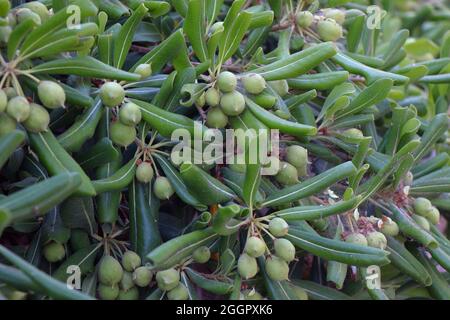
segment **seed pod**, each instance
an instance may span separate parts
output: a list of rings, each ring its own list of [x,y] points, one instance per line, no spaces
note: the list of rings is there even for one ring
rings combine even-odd
[[[119,283],[122,278],[123,274],[123,269],[120,263],[116,259],[111,256],[104,256],[101,260],[99,264],[98,271],[98,279],[102,284],[111,286],[115,284]]]
[[[139,292],[138,288],[134,287],[126,291],[122,290],[120,290],[117,300],[138,300],[139,298]]]
[[[16,15],[17,21],[19,24],[27,20],[31,19],[34,23],[37,26],[41,25],[42,22],[40,16],[36,13],[27,8],[21,8],[17,10]]]
[[[263,299],[262,295],[253,288],[254,289],[249,289],[242,291],[242,298],[245,300],[263,300]]]
[[[43,107],[37,104],[33,103],[30,106],[30,115],[23,123],[24,126],[28,131],[36,133],[47,131],[50,121],[50,116],[47,110]]]
[[[252,73],[245,76],[241,79],[244,88],[248,93],[257,95],[263,92],[266,87],[266,82],[264,78],[260,75],[255,73]]]
[[[273,236],[277,237],[281,237],[286,236],[289,230],[289,226],[285,220],[281,218],[277,217],[274,218],[269,221],[269,231]]]
[[[227,93],[223,95],[220,101],[220,105],[222,110],[225,115],[230,116],[236,116],[242,113],[245,109],[245,99],[243,95],[237,91],[232,91],[234,92]]]
[[[127,291],[134,287],[135,285],[134,281],[133,280],[133,273],[125,271],[124,272],[122,278],[120,282],[120,288],[125,291]]]
[[[22,122],[26,120],[29,116],[31,111],[30,110],[30,105],[28,101],[25,97],[19,96],[17,96],[8,101],[6,112],[7,114],[18,122]]]
[[[346,242],[360,245],[364,246],[368,246],[368,242],[366,238],[363,234],[356,232],[349,234],[345,239]]]
[[[30,9],[32,11],[38,15],[39,15],[41,22],[45,22],[50,16],[50,13],[46,6],[42,3],[38,1],[30,1],[32,2],[25,3],[20,7],[22,7]]]
[[[268,256],[265,261],[265,267],[267,274],[272,280],[277,281],[288,280],[289,272],[289,266],[286,261],[274,255],[270,256]]]
[[[435,207],[432,207],[427,213],[426,217],[431,224],[435,225],[439,223],[440,219],[440,214],[439,210]]]
[[[270,94],[264,92],[260,94],[253,97],[254,102],[260,106],[266,109],[270,109],[271,108],[276,104],[277,100],[278,99],[274,96]]]
[[[342,37],[343,35],[343,30],[342,28],[335,20],[331,19],[327,19],[325,20],[319,21],[317,25],[317,31],[320,37],[323,41],[335,41]]]
[[[232,73],[227,71],[220,73],[217,80],[217,83],[219,90],[225,93],[229,93],[234,91],[236,89],[237,85],[237,80],[236,76]]]
[[[142,114],[140,109],[139,106],[131,102],[128,102],[121,107],[119,111],[119,120],[124,124],[130,126],[138,125],[142,118]]]
[[[6,109],[8,101],[8,98],[5,92],[1,89],[0,90],[0,112],[4,112]]]
[[[170,300],[188,300],[189,296],[189,294],[188,290],[185,285],[184,285],[181,283],[179,283],[175,288],[167,292],[167,298]]]
[[[168,291],[174,289],[179,284],[180,280],[180,272],[172,268],[170,269],[169,269],[157,272],[156,276],[156,280],[159,288],[164,291]]]
[[[153,189],[155,194],[158,199],[162,200],[166,200],[170,198],[174,193],[174,190],[169,180],[165,177],[159,176],[161,177],[157,177],[154,183]]]
[[[296,251],[294,245],[288,240],[283,238],[279,238],[274,240],[274,249],[277,256],[289,263],[295,259],[295,253]]]
[[[117,284],[112,285],[105,285],[100,283],[97,288],[97,291],[98,295],[101,300],[116,300],[119,295],[119,288]]]
[[[143,79],[150,77],[152,73],[152,69],[150,64],[141,64],[137,66],[134,72],[140,75],[142,80]]]
[[[280,169],[275,178],[280,184],[290,186],[288,185],[293,185],[298,183],[299,182],[298,177],[298,173],[297,168],[296,168],[292,165],[290,163],[284,162],[280,162]]]
[[[114,107],[120,105],[123,101],[125,97],[125,91],[121,85],[119,83],[115,82],[107,82],[101,87],[100,92],[100,97],[104,105],[108,107]]]
[[[211,256],[211,254],[210,249],[206,246],[201,246],[194,251],[192,255],[193,260],[198,263],[205,263],[209,261]]]
[[[206,104],[212,107],[218,106],[220,102],[220,94],[218,90],[214,88],[209,88],[205,93],[205,100]]]
[[[258,272],[258,268],[256,259],[252,257],[245,253],[244,253],[242,254],[241,254],[238,260],[238,264],[237,265],[240,276],[246,280],[254,277]]]
[[[40,100],[45,107],[52,109],[62,107],[64,106],[66,98],[66,94],[61,86],[55,82],[51,81],[41,81],[38,86],[38,95]]]
[[[274,89],[277,94],[282,97],[286,96],[289,92],[289,86],[287,81],[285,80],[276,80],[274,81],[269,81],[270,86]]]
[[[426,216],[428,212],[428,211],[432,209],[432,205],[430,201],[428,199],[421,197],[414,199],[414,205],[413,203],[414,210],[417,215]]]
[[[137,268],[133,273],[133,280],[135,284],[139,287],[145,287],[149,285],[152,279],[153,275],[152,271],[148,268],[144,266]]]
[[[209,127],[218,129],[227,127],[228,122],[228,118],[227,116],[221,109],[217,107],[212,107],[214,108],[210,108],[207,114],[206,121],[206,125]]]
[[[380,232],[374,231],[376,232],[370,232],[366,237],[366,241],[367,239],[368,246],[377,248],[381,249],[385,249],[387,246],[387,240],[384,234]]]
[[[297,145],[292,145],[287,148],[286,153],[286,160],[292,165],[297,168],[297,173],[298,171],[299,176],[305,176],[307,173],[308,157],[308,153],[307,149]]]
[[[15,130],[17,126],[17,122],[15,120],[5,113],[0,113],[0,137],[11,132]]]
[[[344,21],[345,23],[346,12],[342,10],[331,8],[326,10],[325,11],[325,17],[331,19],[332,19],[340,25],[343,25]]]
[[[136,137],[136,131],[135,127],[125,125],[118,121],[111,123],[110,130],[110,137],[113,142],[118,145],[124,147],[126,147],[135,141]]]
[[[399,233],[399,228],[396,222],[390,219],[386,220],[388,221],[384,221],[380,231],[387,236],[390,236],[394,237],[398,235]]]
[[[351,139],[359,139],[364,138],[364,136],[360,129],[352,128],[350,129],[348,129],[343,132],[342,131],[343,136],[344,136]]]
[[[46,244],[43,249],[43,254],[45,258],[48,262],[53,263],[60,261],[65,257],[65,250],[64,245],[61,244],[56,242],[51,242],[47,244]]]
[[[125,270],[129,272],[130,272],[134,271],[137,267],[141,265],[141,259],[139,255],[133,251],[129,250],[123,254],[122,259],[122,265]]]
[[[252,236],[247,239],[244,250],[249,256],[256,258],[261,256],[265,253],[266,246],[265,242],[260,238],[255,236]]]
[[[140,182],[144,183],[148,183],[152,180],[154,175],[154,171],[151,164],[148,162],[141,162],[143,163],[139,164],[136,170],[136,179]]]
[[[314,17],[312,13],[308,11],[301,11],[297,16],[297,25],[301,28],[306,28],[310,27],[313,22],[313,19]]]

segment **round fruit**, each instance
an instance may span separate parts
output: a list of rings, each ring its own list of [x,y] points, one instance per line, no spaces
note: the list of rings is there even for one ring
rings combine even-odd
[[[108,107],[114,107],[120,105],[123,101],[125,97],[125,91],[121,85],[116,82],[107,82],[101,87],[100,92],[100,97],[104,105]]]
[[[342,133],[344,137],[351,139],[360,139],[364,138],[364,136],[360,129],[352,128],[346,130]]]
[[[356,232],[349,234],[345,239],[346,242],[360,245],[364,246],[368,246],[368,242],[366,238],[363,234]]]
[[[427,219],[422,216],[415,214],[413,214],[412,217],[415,222],[421,227],[427,231],[430,231],[430,224]]]
[[[6,94],[3,90],[0,89],[0,112],[4,112],[6,109],[8,101],[8,98]]]
[[[145,287],[149,285],[152,279],[153,275],[152,271],[148,268],[144,266],[140,267],[139,267],[134,271],[133,276],[133,280],[136,285],[140,287]]]
[[[282,237],[288,234],[289,228],[289,226],[285,220],[281,218],[277,217],[274,218],[269,221],[269,231],[273,236],[278,237]]]
[[[11,132],[15,130],[17,126],[17,122],[15,120],[5,113],[0,113],[0,137]]]
[[[277,100],[278,99],[274,96],[270,94],[264,92],[260,94],[253,97],[253,101],[260,106],[266,109],[270,109],[271,108],[276,104]]]
[[[185,285],[184,285],[181,283],[179,283],[175,288],[167,292],[167,296],[169,300],[188,300],[189,296],[189,294],[188,290]]]
[[[426,216],[428,211],[432,209],[432,207],[433,207],[431,203],[428,199],[421,197],[414,199],[414,205],[413,203],[415,213],[422,216]]]
[[[136,170],[136,179],[140,182],[144,183],[148,183],[152,180],[154,175],[154,171],[151,164],[148,162],[141,162],[143,163],[139,164]]]
[[[124,271],[122,278],[120,282],[120,288],[125,291],[127,291],[134,287],[135,285],[134,281],[133,280],[133,274],[130,272]]]
[[[211,254],[210,249],[206,246],[201,246],[194,251],[192,255],[193,260],[198,263],[205,263],[209,261],[211,256]]]
[[[43,254],[45,258],[48,262],[54,263],[59,261],[63,259],[65,256],[65,250],[64,245],[61,244],[56,242],[51,242],[47,244],[46,244],[43,249]]]
[[[399,228],[396,222],[391,220],[391,219],[386,220],[388,221],[384,221],[380,231],[387,236],[391,236],[394,237],[398,235],[399,233]]]
[[[205,93],[203,93],[196,99],[195,103],[196,107],[201,108],[203,108],[205,105],[206,104]]]
[[[275,239],[274,242],[274,249],[277,256],[281,258],[287,262],[292,262],[295,258],[295,253],[296,251],[294,246],[289,240],[280,238],[281,239]]]
[[[131,272],[141,265],[141,259],[139,255],[133,251],[129,250],[123,254],[122,259],[122,265],[125,270],[129,272]]]
[[[381,249],[385,249],[387,246],[387,240],[384,234],[380,232],[374,231],[376,232],[371,232],[367,235],[366,239],[368,244],[368,246],[377,248]]]
[[[143,79],[150,77],[152,73],[152,69],[150,64],[141,64],[137,66],[134,72],[140,75],[142,80]]]
[[[17,92],[14,87],[6,87],[2,90],[6,93],[8,100],[13,98],[17,96],[18,96]]]
[[[232,73],[227,71],[220,73],[217,80],[217,84],[220,91],[227,93],[231,92],[235,90],[237,86],[237,80],[236,76]]]
[[[51,81],[41,81],[38,86],[38,95],[40,100],[45,107],[52,109],[62,107],[65,105],[66,95],[62,87],[58,83]]]
[[[179,284],[180,280],[180,273],[176,270],[172,268],[170,269],[169,269],[157,272],[156,277],[156,281],[158,285],[159,288],[164,291],[169,291],[175,288]]]
[[[120,263],[116,259],[111,256],[104,256],[101,260],[99,264],[98,273],[98,279],[102,284],[111,286],[115,284],[119,283],[122,278],[123,274],[123,269]]]
[[[272,255],[272,256],[267,257],[265,261],[265,266],[267,274],[272,280],[277,281],[288,280],[289,272],[289,266],[287,262],[280,258],[276,256]]]
[[[142,114],[140,109],[139,106],[131,102],[128,102],[121,107],[119,111],[119,121],[126,125],[131,126],[137,125],[141,120],[142,118]]]
[[[220,94],[218,90],[214,88],[209,88],[205,93],[205,100],[206,104],[212,107],[219,105],[220,101]]]
[[[30,104],[26,98],[21,96],[17,96],[8,101],[6,112],[7,114],[18,122],[22,122],[26,120],[29,116],[31,111]]]
[[[27,8],[21,8],[17,10],[16,14],[17,22],[20,23],[21,23],[27,20],[31,19],[34,23],[37,26],[41,25],[42,22],[40,16],[36,13]]]
[[[440,217],[440,213],[438,209],[434,207],[431,207],[433,208],[429,210],[426,217],[431,224],[435,225],[439,223]]]
[[[112,141],[116,144],[123,147],[126,147],[134,142],[136,138],[136,130],[134,126],[129,126],[125,125],[118,121],[111,123],[110,130],[110,136]]]
[[[228,117],[221,109],[217,107],[212,107],[214,108],[210,108],[207,114],[206,121],[206,125],[209,127],[218,129],[227,127],[228,121]]]
[[[50,122],[50,116],[47,110],[43,107],[37,104],[32,103],[30,106],[30,115],[23,123],[24,126],[28,131],[36,133],[43,132],[48,130],[48,126]]]
[[[248,93],[257,95],[263,92],[266,87],[266,82],[264,78],[260,75],[258,74],[253,73],[243,76],[241,80],[244,87],[244,88]]]
[[[239,258],[237,266],[239,275],[246,280],[254,277],[258,272],[258,268],[256,259],[252,257],[245,253],[242,253]]]
[[[162,200],[166,200],[170,198],[174,193],[173,187],[172,186],[169,180],[165,177],[159,176],[161,177],[157,177],[154,183],[153,189],[155,194],[158,199]]]
[[[256,258],[261,256],[265,253],[266,246],[265,242],[261,238],[254,236],[252,236],[247,239],[244,250],[249,256]]]
[[[223,95],[220,101],[220,105],[224,114],[228,116],[236,116],[242,113],[245,109],[245,99],[243,95],[237,91],[232,91],[234,92],[227,93]]]
[[[277,94],[282,97],[286,96],[289,92],[289,86],[287,81],[285,80],[276,80],[274,81],[270,81],[269,83],[270,85]]]
[[[338,23],[338,24],[342,25],[345,21],[346,14],[345,11],[344,11],[337,9],[330,8],[325,11],[325,17],[331,19],[332,19]]]
[[[292,165],[296,167],[298,172],[302,173],[302,176],[306,175],[307,168],[308,162],[308,153],[307,149],[306,149],[301,146],[296,145],[292,145],[287,148],[286,153],[286,160]]]
[[[331,19],[324,19],[326,20],[319,21],[317,25],[317,31],[320,37],[323,41],[335,41],[342,37],[343,36],[343,32],[342,28],[335,20]]]
[[[297,25],[301,28],[306,28],[310,27],[313,22],[313,18],[314,18],[312,13],[308,11],[301,11],[297,16]]]
[[[102,300],[116,300],[119,295],[119,288],[117,284],[111,285],[113,286],[107,285],[105,285],[100,283],[98,286],[97,290],[99,298]]]
[[[261,294],[254,289],[249,289],[242,291],[242,295],[244,300],[263,300],[263,298]]]
[[[280,184],[287,185],[293,185],[299,182],[298,177],[298,173],[297,168],[290,164],[291,163],[284,162],[280,162],[280,169],[275,178]]]
[[[212,35],[214,33],[221,28],[223,28],[223,23],[224,22],[220,21],[215,23],[210,27],[210,30],[209,30]]]
[[[122,290],[120,290],[117,300],[138,300],[139,298],[139,292],[138,288],[134,287],[126,291]]]
[[[32,11],[38,15],[43,23],[45,21],[50,17],[50,13],[46,6],[42,3],[38,1],[30,1],[32,2],[24,3],[22,6],[22,7],[30,9]]]

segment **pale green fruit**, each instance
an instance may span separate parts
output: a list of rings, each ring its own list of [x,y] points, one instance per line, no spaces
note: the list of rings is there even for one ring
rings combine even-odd
[[[238,272],[242,278],[246,280],[254,277],[258,272],[258,268],[256,259],[252,257],[245,253],[244,253],[239,256],[237,267],[238,267]]]
[[[398,235],[399,233],[399,228],[397,223],[396,222],[389,219],[389,220],[383,222],[383,224],[380,231],[387,236],[391,236],[394,237]]]
[[[216,107],[211,107],[207,113],[206,121],[206,125],[211,128],[215,128],[217,129],[224,128],[227,126],[228,122],[228,117],[220,108]]]
[[[135,73],[139,74],[141,77],[141,79],[144,79],[150,77],[152,73],[152,69],[150,64],[141,64],[137,66],[134,72]]]
[[[52,109],[63,107],[65,103],[66,99],[66,95],[62,87],[58,83],[51,81],[41,81],[38,86],[38,95],[40,100],[45,107]]]
[[[137,135],[136,130],[134,126],[129,126],[125,125],[118,121],[111,123],[110,130],[110,137],[113,142],[119,146],[126,147],[133,143],[135,140]]]
[[[426,217],[431,224],[435,225],[439,223],[440,219],[440,214],[439,210],[435,207],[431,207],[433,208],[429,210]]]
[[[0,89],[0,112],[4,112],[6,109],[8,101],[8,98],[6,94],[3,90]]]
[[[158,199],[162,200],[166,200],[170,198],[174,193],[175,192],[169,180],[165,177],[160,176],[156,178],[154,184],[153,189],[155,194]]]
[[[280,169],[275,178],[280,184],[290,186],[288,185],[293,185],[299,182],[298,177],[298,173],[297,168],[290,164],[291,163],[284,162],[280,162]]]
[[[125,91],[121,85],[119,83],[115,82],[107,82],[101,87],[100,92],[100,97],[104,105],[108,107],[114,107],[120,105],[123,101],[125,97]]]
[[[131,102],[127,102],[129,103],[126,103],[120,108],[119,113],[119,120],[124,124],[129,126],[133,126],[139,124],[142,118],[142,114],[140,109],[139,106]]]
[[[149,285],[152,279],[153,275],[152,271],[148,268],[144,266],[136,268],[136,269],[133,274],[133,280],[135,284],[139,287],[145,287]]]
[[[281,258],[287,262],[292,262],[295,258],[295,253],[296,251],[294,246],[290,241],[286,239],[281,238],[279,239],[275,239],[274,242],[274,249],[277,256]]]
[[[152,180],[154,175],[154,171],[151,164],[148,162],[141,162],[143,163],[139,164],[136,170],[136,179],[140,182],[144,183],[148,183]]]
[[[127,291],[134,287],[135,285],[134,281],[133,280],[133,275],[131,272],[125,271],[124,272],[122,278],[120,282],[120,288],[125,291]]]
[[[414,199],[414,205],[413,203],[415,213],[422,216],[426,216],[429,210],[431,210],[433,206],[432,206],[431,202],[428,199],[421,197]]]
[[[349,234],[345,239],[346,242],[360,245],[364,246],[368,246],[368,242],[366,238],[363,234],[356,232]]]
[[[288,280],[289,272],[289,267],[288,263],[284,260],[274,255],[267,257],[265,261],[265,267],[267,274],[271,279],[275,281],[279,281]]]
[[[237,86],[237,77],[232,73],[228,71],[225,71],[220,73],[217,80],[217,84],[220,91],[227,93],[231,92],[235,90]]]
[[[225,115],[230,116],[237,116],[241,114],[245,109],[245,99],[243,95],[237,91],[232,91],[234,92],[227,93],[223,95],[220,101],[220,105],[222,110]]]
[[[257,95],[263,92],[266,87],[266,82],[264,78],[260,75],[255,73],[250,73],[249,75],[243,76],[241,80],[244,87],[244,88],[248,93]]]
[[[167,292],[167,298],[170,300],[188,300],[189,298],[189,294],[188,290],[184,284],[180,283],[175,288]]]
[[[370,232],[366,237],[366,241],[367,239],[368,246],[373,247],[380,249],[385,249],[387,246],[387,240],[384,234],[380,232],[374,231],[376,232]]]
[[[138,300],[139,298],[139,292],[138,288],[134,287],[126,291],[122,290],[120,290],[117,300]]]
[[[5,113],[0,113],[0,137],[11,132],[15,130],[17,126],[17,122],[15,120]]]
[[[122,259],[122,265],[125,270],[129,272],[130,272],[134,271],[137,267],[141,265],[141,259],[139,255],[133,251],[129,250],[123,254]]]
[[[205,100],[206,104],[212,107],[218,106],[220,102],[220,94],[218,90],[214,88],[209,88],[205,93]]]
[[[415,214],[413,214],[412,217],[415,222],[421,227],[427,231],[430,231],[430,224],[428,220],[422,216]]]
[[[65,256],[65,250],[64,245],[61,244],[56,242],[51,242],[47,244],[46,244],[43,249],[43,254],[45,258],[48,262],[54,263],[62,260]]]
[[[123,274],[123,269],[120,263],[116,259],[111,256],[104,256],[101,260],[99,264],[98,271],[98,279],[102,284],[111,286],[115,284],[119,283],[122,278]]]
[[[278,237],[282,237],[288,234],[289,228],[289,226],[285,220],[281,218],[277,217],[274,218],[269,221],[269,231],[273,236]]]
[[[331,19],[332,19],[338,23],[338,24],[343,25],[344,21],[345,23],[346,12],[342,10],[332,8],[325,10],[325,17]]]
[[[201,246],[194,251],[192,255],[193,260],[198,263],[205,263],[209,261],[211,256],[211,252],[209,248],[206,246]]]
[[[249,256],[256,258],[261,256],[265,253],[266,246],[265,242],[261,238],[254,236],[252,236],[247,239],[244,250]]]
[[[341,26],[335,21],[332,19],[324,19],[326,20],[319,21],[317,25],[317,31],[320,37],[323,41],[335,41],[342,37],[343,37],[343,30]]]
[[[30,106],[30,115],[23,123],[24,126],[28,131],[36,133],[47,131],[50,121],[50,116],[47,110],[43,107],[37,104],[32,103]]]
[[[289,86],[287,81],[285,80],[276,80],[274,81],[269,81],[270,86],[274,89],[277,94],[282,97],[286,96],[289,92]]]
[[[307,149],[297,145],[292,145],[287,148],[286,153],[286,160],[292,165],[297,168],[297,173],[298,171],[299,176],[305,176],[307,172],[308,160],[308,153]]]
[[[6,112],[7,114],[18,122],[22,122],[24,121],[29,117],[31,110],[30,104],[26,98],[21,96],[17,96],[9,100],[7,104]]]
[[[112,285],[105,285],[100,283],[97,289],[98,295],[101,300],[116,300],[119,295],[119,288],[117,284]]]
[[[312,13],[308,11],[303,11],[297,14],[297,25],[301,28],[307,28],[311,26],[313,22],[313,19],[314,17]]]
[[[364,138],[364,136],[361,130],[354,128],[353,128],[345,130],[342,134],[347,138],[354,139],[360,139]]]
[[[179,284],[180,280],[180,272],[172,268],[170,269],[169,269],[157,272],[156,277],[156,281],[158,285],[159,288],[164,291],[169,291],[175,288]]]

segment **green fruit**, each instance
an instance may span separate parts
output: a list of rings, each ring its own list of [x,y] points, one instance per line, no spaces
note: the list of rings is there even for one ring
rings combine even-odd
[[[219,90],[225,93],[229,93],[235,90],[237,86],[237,80],[236,76],[232,73],[227,71],[220,73],[217,80],[217,83]]]
[[[141,259],[139,255],[133,251],[129,250],[122,255],[122,265],[123,267],[126,271],[131,272],[141,265]]]
[[[115,284],[119,283],[122,278],[123,274],[123,269],[120,263],[116,259],[111,256],[104,256],[100,261],[98,269],[98,279],[102,284],[111,286]]]
[[[276,80],[274,81],[270,81],[269,83],[270,85],[277,94],[282,97],[286,96],[289,92],[289,86],[287,81],[285,80]]]
[[[292,165],[290,163],[284,162],[280,162],[280,169],[275,178],[280,184],[290,186],[288,185],[293,185],[298,183],[299,182],[298,177],[298,173],[297,168],[296,168]]]
[[[399,228],[396,222],[391,220],[391,219],[386,220],[388,221],[383,221],[382,227],[381,227],[380,231],[387,236],[390,236],[394,237],[398,235],[399,233]]]
[[[230,116],[236,116],[242,113],[245,109],[245,99],[243,95],[237,91],[232,91],[234,92],[227,93],[223,95],[220,101],[220,105],[222,110],[225,115]]]
[[[288,263],[284,260],[274,255],[267,257],[265,261],[265,267],[267,274],[271,279],[275,281],[279,281],[288,280],[289,272],[289,267]]]
[[[244,300],[263,300],[263,298],[261,294],[254,289],[249,289],[242,291],[242,295]]]
[[[154,183],[153,189],[155,194],[158,199],[162,200],[166,200],[170,198],[174,193],[173,187],[172,186],[169,180],[165,177],[159,176],[161,177],[157,177]]]
[[[261,256],[265,253],[266,246],[265,242],[261,238],[254,236],[252,236],[247,239],[244,250],[249,256],[256,258]]]
[[[326,20],[319,21],[317,25],[317,31],[320,37],[323,41],[335,41],[337,40],[343,36],[343,30],[342,28],[335,20],[331,19],[324,19]]]
[[[38,15],[39,15],[41,21],[44,22],[50,17],[50,13],[46,6],[42,3],[38,1],[32,1],[22,5],[21,7],[27,8],[29,9]]]
[[[123,147],[126,147],[134,142],[136,138],[136,130],[134,126],[129,126],[125,125],[118,121],[111,123],[110,130],[110,136],[112,141],[116,144]]]
[[[266,175],[270,175],[273,176],[278,174],[281,168],[281,162],[278,157],[274,156],[269,156],[267,159],[268,163],[263,166],[266,168],[270,168],[271,172],[270,173],[266,173]]]
[[[215,23],[210,27],[210,30],[209,30],[212,35],[214,33],[221,28],[223,28],[223,23],[224,22],[220,21]]]
[[[119,295],[119,288],[117,284],[111,285],[113,286],[107,285],[105,285],[100,283],[98,286],[97,290],[99,298],[102,300],[116,300]]]
[[[307,173],[308,157],[308,153],[307,149],[297,145],[292,145],[287,148],[286,153],[286,158],[287,162],[297,168],[297,173],[298,171],[299,176],[305,176]]]
[[[6,17],[8,14],[11,7],[11,4],[9,0],[0,0],[0,17]]]
[[[0,44],[7,44],[9,40],[10,36],[12,32],[12,28],[9,26],[0,26]]]
[[[205,100],[206,104],[212,107],[218,106],[220,102],[220,94],[218,90],[214,88],[209,88],[205,93]]]
[[[271,108],[276,104],[277,100],[278,99],[274,96],[270,94],[264,92],[258,95],[254,96],[253,97],[253,101],[260,106],[266,109],[270,109]]]
[[[159,288],[164,291],[169,291],[177,287],[180,281],[180,272],[172,268],[170,269],[169,269],[157,272],[156,277],[156,281]]]
[[[412,217],[415,222],[421,227],[427,231],[430,231],[430,224],[427,219],[422,216],[415,214],[413,214]]]
[[[252,257],[245,253],[244,253],[239,256],[237,267],[239,275],[244,279],[246,280],[254,277],[258,272],[258,267],[256,259]]]
[[[439,223],[440,219],[440,213],[438,209],[434,207],[432,207],[427,213],[426,217],[431,224],[435,225]]]
[[[281,218],[277,217],[274,218],[269,221],[269,231],[273,236],[278,237],[282,237],[288,234],[289,228],[289,226],[285,220]]]
[[[380,232],[374,231],[376,232],[370,232],[366,237],[366,241],[367,239],[368,246],[377,248],[381,249],[385,249],[387,246],[387,240],[384,234]]]
[[[141,64],[137,66],[134,72],[135,73],[139,74],[141,77],[141,79],[144,79],[150,77],[152,73],[152,69],[150,64]]]
[[[120,287],[123,291],[127,291],[136,286],[133,280],[133,273],[125,271],[124,272],[122,278],[120,282]]]
[[[38,95],[40,100],[45,107],[52,109],[62,107],[65,105],[66,95],[62,87],[58,83],[51,81],[41,81],[38,86]]]
[[[136,170],[136,179],[140,182],[144,183],[148,183],[152,180],[154,175],[154,171],[151,164],[148,162],[141,162],[143,163],[139,164]]]
[[[91,244],[90,242],[88,233],[84,230],[80,229],[71,229],[70,242],[71,247],[73,251],[77,251],[81,249],[86,248]]]
[[[296,251],[294,246],[290,241],[286,239],[281,238],[279,239],[275,239],[274,242],[274,246],[275,254],[282,259],[289,263],[295,259],[295,255]]]
[[[29,116],[31,111],[30,104],[26,98],[21,96],[17,96],[8,101],[6,112],[7,114],[18,122],[22,122],[26,120]]]
[[[206,125],[211,128],[215,128],[217,129],[224,128],[227,126],[228,122],[228,118],[226,114],[219,108],[217,107],[212,107],[214,108],[210,108],[207,114],[206,121]]]
[[[5,113],[0,113],[0,137],[11,132],[15,130],[17,126],[17,122],[12,118]]]
[[[311,26],[313,22],[314,17],[312,13],[308,11],[301,11],[297,16],[297,25],[301,28],[307,28]]]
[[[137,125],[141,120],[142,118],[142,114],[140,109],[139,106],[131,102],[128,102],[121,107],[119,111],[119,121],[126,125],[131,126]]]
[[[115,82],[107,82],[101,87],[100,92],[100,97],[104,105],[108,107],[114,107],[120,105],[123,101],[125,97],[125,91],[121,85],[119,83]]]
[[[42,22],[40,16],[36,13],[27,8],[21,8],[16,11],[17,22],[20,23],[21,23],[27,20],[31,19],[34,23],[37,26],[41,25]]]
[[[62,260],[65,256],[65,250],[64,245],[61,244],[56,242],[51,242],[47,244],[46,244],[43,249],[43,254],[45,258],[48,262],[54,263]]]
[[[36,133],[47,131],[50,121],[50,116],[47,110],[43,107],[37,104],[33,103],[30,106],[30,115],[23,123],[24,126],[28,131]]]
[[[414,199],[414,203],[413,205],[415,213],[422,216],[426,216],[429,210],[431,210],[433,206],[432,206],[431,202],[428,199],[421,197]]]
[[[364,138],[364,136],[360,129],[352,128],[350,129],[348,129],[343,132],[342,133],[344,137],[351,139],[360,139]]]
[[[356,232],[349,234],[345,239],[346,242],[360,245],[364,246],[368,246],[368,242],[366,238],[363,234]]]
[[[184,285],[181,283],[179,283],[175,288],[167,292],[167,298],[170,300],[188,300],[189,298],[189,294],[188,290],[185,285]]]
[[[8,100],[13,98],[17,96],[18,96],[17,92],[14,87],[7,87],[2,90],[6,93]]]
[[[197,99],[195,102],[195,105],[199,108],[203,108],[205,105],[206,104],[205,93],[202,93]]]
[[[139,298],[139,292],[138,288],[134,287],[126,291],[122,290],[120,290],[117,300],[138,300]]]
[[[244,87],[244,88],[248,93],[257,95],[263,92],[266,87],[266,82],[264,78],[260,75],[258,74],[253,73],[243,76],[241,80]]]
[[[0,89],[0,112],[4,112],[6,109],[8,101],[8,98],[6,94],[3,90]]]
[[[133,276],[133,280],[135,284],[139,287],[145,287],[149,285],[152,279],[153,275],[152,271],[148,268],[144,266],[140,267],[139,267],[134,271]]]
[[[338,23],[338,24],[343,25],[344,21],[345,23],[346,12],[338,9],[330,8],[325,11],[325,17],[331,19],[332,19]]]
[[[206,246],[201,246],[194,251],[192,255],[193,260],[198,263],[205,263],[209,261],[211,256],[211,254],[210,249]]]

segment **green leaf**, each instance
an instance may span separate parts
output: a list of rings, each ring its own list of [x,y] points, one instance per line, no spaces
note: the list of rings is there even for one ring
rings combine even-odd
[[[208,58],[207,46],[205,36],[206,38],[206,5],[205,0],[191,0],[188,6],[188,10],[184,22],[183,29],[187,36],[197,57],[201,62],[205,62]]]

